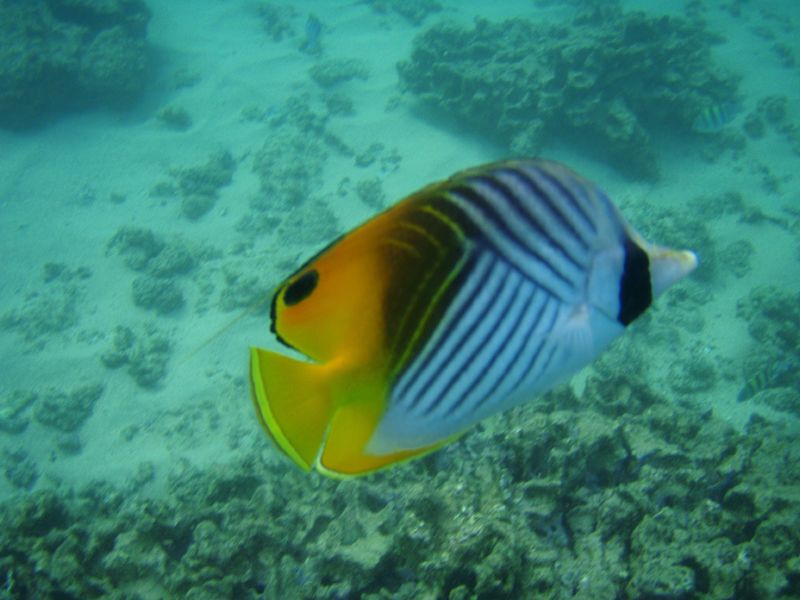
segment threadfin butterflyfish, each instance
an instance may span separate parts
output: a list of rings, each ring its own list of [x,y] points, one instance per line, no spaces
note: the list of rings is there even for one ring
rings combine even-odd
[[[340,477],[365,474],[428,453],[453,440],[482,419],[537,397],[589,363],[667,288],[697,267],[693,252],[672,250],[647,243],[627,222],[601,189],[561,164],[542,160],[520,160],[491,164],[467,170],[417,192],[349,232],[309,260],[276,289],[271,306],[271,329],[280,341],[303,356],[299,358],[252,347],[250,364],[253,398],[260,421],[278,446],[302,468]]]

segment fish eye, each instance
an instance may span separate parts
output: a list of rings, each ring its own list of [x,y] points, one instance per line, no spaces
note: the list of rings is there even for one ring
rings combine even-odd
[[[316,270],[310,270],[299,277],[286,288],[283,295],[283,301],[286,306],[292,306],[297,304],[309,296],[316,287],[320,276]]]

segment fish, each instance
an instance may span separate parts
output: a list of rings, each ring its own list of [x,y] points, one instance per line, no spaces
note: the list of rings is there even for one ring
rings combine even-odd
[[[734,102],[724,102],[720,104],[706,107],[700,112],[694,120],[692,126],[693,130],[700,133],[714,133],[720,131],[734,120],[740,111],[740,106]]]
[[[740,390],[737,396],[737,401],[742,402],[767,389],[783,386],[791,382],[793,375],[800,374],[800,361],[789,359],[775,363],[771,363],[757,372],[745,382],[744,386]]]
[[[305,34],[306,36],[299,49],[304,53],[316,55],[321,53],[321,38],[323,28],[321,20],[313,14],[309,13],[305,27]]]
[[[695,269],[699,261],[693,252],[652,245],[636,232],[601,189],[563,164],[541,159],[518,159],[471,168],[419,190],[342,236],[308,260],[278,286],[271,300],[270,330],[285,350],[250,348],[250,389],[259,422],[279,448],[302,469],[340,478],[363,475],[426,455],[459,438],[480,420],[538,397],[588,364],[650,306],[655,297]]]

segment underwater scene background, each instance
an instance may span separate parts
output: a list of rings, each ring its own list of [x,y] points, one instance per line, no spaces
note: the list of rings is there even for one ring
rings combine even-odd
[[[412,0],[270,2],[258,0],[0,0],[0,598],[90,599],[233,598],[501,599],[505,598],[660,599],[800,598],[800,97],[800,17],[795,0],[626,1],[536,0],[499,2]],[[597,361],[552,393],[482,423],[456,443],[420,460],[357,480],[338,481],[300,471],[272,445],[255,418],[247,378],[247,347],[268,343],[268,297],[277,284],[325,244],[403,196],[459,169],[516,155],[558,159],[600,184],[646,238],[698,252],[701,267],[667,294]]]

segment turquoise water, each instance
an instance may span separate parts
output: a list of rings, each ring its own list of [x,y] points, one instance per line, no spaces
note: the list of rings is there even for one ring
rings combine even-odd
[[[800,411],[800,195],[796,173],[800,159],[798,18],[793,1],[599,2],[588,1],[448,2],[41,1],[0,0],[0,453],[0,597],[13,598],[800,598],[800,452],[796,444]],[[699,253],[700,268],[668,292],[603,355],[566,384],[518,409],[484,421],[458,441],[423,459],[357,480],[338,481],[300,471],[273,446],[258,424],[249,395],[247,349],[254,345],[278,348],[269,333],[268,303],[272,290],[314,252],[398,199],[459,169],[514,156],[543,156],[563,162],[600,185],[646,238]]]

